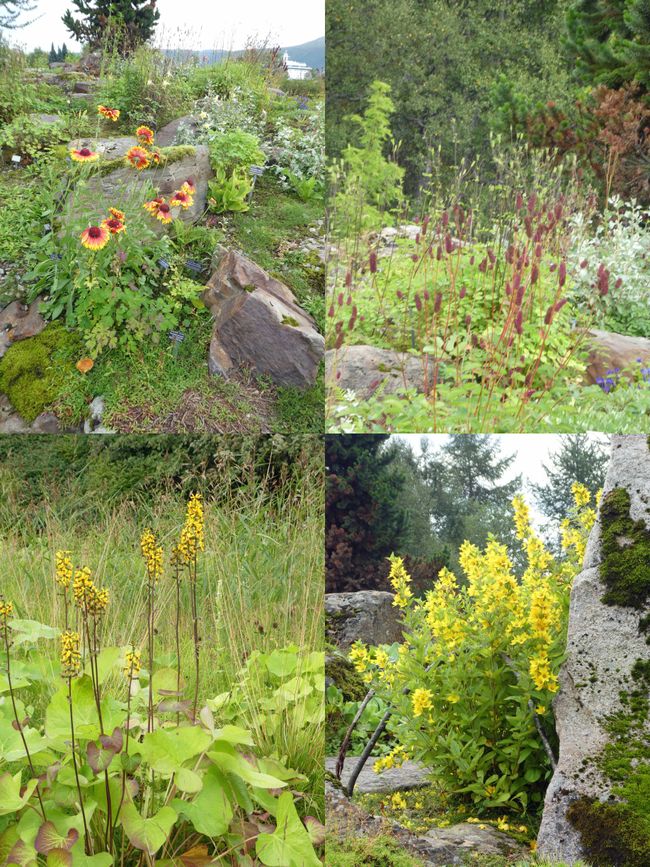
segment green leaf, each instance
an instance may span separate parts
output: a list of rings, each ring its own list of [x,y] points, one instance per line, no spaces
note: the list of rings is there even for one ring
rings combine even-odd
[[[23,808],[29,800],[37,785],[37,780],[30,780],[25,788],[24,794],[21,797],[21,772],[20,770],[14,775],[7,773],[0,776],[0,816],[17,812]]]
[[[202,789],[203,783],[200,775],[193,771],[187,768],[181,767],[174,773],[174,781],[178,789],[183,792],[193,794],[198,792]]]
[[[278,677],[286,677],[294,672],[298,663],[297,654],[283,650],[275,650],[267,656],[265,661],[268,669],[271,673]]]
[[[231,788],[227,779],[216,767],[212,766],[206,772],[203,778],[203,786],[200,793],[191,801],[176,799],[172,802],[172,807],[191,822],[196,831],[210,837],[219,837],[226,833],[234,815],[231,800],[229,796]]]
[[[60,630],[56,628],[31,620],[14,619],[9,622],[10,629],[12,630],[12,642],[14,647],[27,642],[35,643],[40,639],[56,639],[60,634]]]
[[[100,728],[91,679],[85,675],[72,681],[72,698],[74,713],[75,734],[78,740],[97,740],[100,734]],[[45,713],[45,733],[51,739],[61,741],[70,741],[70,723],[67,685],[63,685],[52,697]],[[101,703],[103,722],[106,730],[112,731],[124,722],[125,712],[121,705],[110,696],[105,696]]]
[[[13,762],[25,758],[25,750],[20,732],[15,729],[9,719],[0,718],[0,761]],[[23,732],[30,754],[34,755],[46,749],[48,744],[46,739],[41,736],[34,728],[23,727]]]
[[[229,744],[224,742],[216,742],[212,751],[208,752],[208,756],[224,773],[231,773],[242,778],[246,782],[253,786],[260,788],[272,789],[285,787],[286,783],[273,776],[259,772]]]
[[[276,830],[271,834],[260,834],[257,839],[256,846],[257,855],[261,862],[268,867],[321,867],[321,862],[317,857],[314,851],[309,834],[301,822],[295,807],[291,793],[285,792],[279,797],[276,821]]]
[[[177,813],[171,806],[164,806],[155,816],[144,819],[133,804],[122,805],[121,819],[124,830],[132,845],[136,848],[153,856],[165,843],[177,818]]]
[[[224,741],[233,745],[239,745],[254,746],[254,739],[249,731],[233,725],[227,725],[222,728],[214,731],[214,739],[218,741]]]
[[[160,773],[169,775],[177,771],[183,763],[206,751],[212,742],[212,737],[208,732],[197,726],[188,726],[169,730],[162,729],[146,734],[140,748],[143,758],[152,768]]]

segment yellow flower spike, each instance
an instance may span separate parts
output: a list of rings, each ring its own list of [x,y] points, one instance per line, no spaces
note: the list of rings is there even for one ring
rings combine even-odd
[[[582,484],[578,482],[574,482],[571,487],[571,491],[573,496],[576,507],[581,508],[587,505],[591,499],[591,495],[588,489]]]
[[[141,539],[141,547],[142,555],[145,561],[149,581],[154,583],[162,576],[163,568],[163,548],[157,545],[155,536],[150,528],[146,528],[142,534]]]
[[[125,676],[129,679],[137,679],[141,669],[141,653],[133,649],[125,654],[125,663],[123,671]]]
[[[0,599],[0,623],[2,624],[3,628],[6,627],[7,621],[13,614],[13,606],[12,602]]]
[[[204,551],[204,512],[201,494],[194,493],[190,497],[187,506],[185,523],[182,529],[179,542],[175,549],[179,558],[184,562],[189,564],[195,559],[198,553]]]
[[[61,671],[61,676],[65,679],[69,679],[79,676],[81,669],[80,644],[80,638],[79,633],[68,630],[61,633],[61,649],[60,653]]]
[[[69,551],[57,551],[55,554],[55,563],[56,573],[55,578],[58,585],[65,590],[69,587],[73,576],[73,569]]]
[[[411,579],[404,566],[403,559],[393,554],[388,557],[391,565],[389,576],[390,583],[395,593],[393,601],[393,605],[402,609],[406,608],[414,596],[410,588]]]

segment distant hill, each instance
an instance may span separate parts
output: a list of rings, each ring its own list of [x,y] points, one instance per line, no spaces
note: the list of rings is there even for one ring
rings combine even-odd
[[[302,62],[315,69],[325,69],[325,36],[312,41],[298,45],[282,47],[281,52],[287,51],[291,60]],[[208,64],[218,63],[225,57],[229,55],[235,57],[240,55],[242,51],[209,50],[199,51],[164,49],[162,53],[179,60],[186,61],[194,57],[198,58],[201,63]]]

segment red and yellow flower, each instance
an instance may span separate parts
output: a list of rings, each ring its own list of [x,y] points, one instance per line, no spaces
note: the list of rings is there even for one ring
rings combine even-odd
[[[102,105],[98,105],[98,113],[102,116],[114,122],[118,120],[120,115],[120,111],[116,109],[112,109]]]
[[[196,187],[194,183],[191,179],[187,179],[182,185],[180,189],[187,192],[189,195],[193,196],[196,191]]]
[[[155,150],[151,152],[151,160],[154,165],[159,165],[161,161],[162,157],[161,153],[159,151]]]
[[[173,216],[171,208],[169,204],[164,202],[158,206],[155,215],[155,216],[160,222],[164,224],[168,224],[172,222]]]
[[[152,145],[154,140],[154,131],[148,127],[142,124],[136,131],[136,135],[138,139],[141,144]]]
[[[99,160],[99,154],[86,147],[79,149],[74,149],[70,151],[70,156],[73,161],[82,162],[89,162]]]
[[[151,155],[147,150],[139,146],[134,146],[126,154],[126,160],[139,171],[149,167]]]
[[[105,220],[101,223],[101,227],[107,229],[111,234],[116,235],[124,231],[126,227],[124,221],[113,217]]]
[[[173,194],[170,200],[171,207],[179,206],[186,210],[191,207],[193,203],[193,196],[185,189],[182,188]]]
[[[164,204],[164,198],[160,197],[156,198],[143,204],[143,208],[148,211],[151,215],[156,216],[160,205]]]
[[[95,251],[101,250],[106,246],[110,239],[110,232],[103,224],[100,226],[91,226],[83,231],[81,235],[81,243],[86,248]]]
[[[125,221],[125,213],[118,209],[114,208],[109,208],[109,214],[114,218],[121,221]]]

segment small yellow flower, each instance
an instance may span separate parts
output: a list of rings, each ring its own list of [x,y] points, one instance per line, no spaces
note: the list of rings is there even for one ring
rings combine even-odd
[[[10,601],[6,601],[0,597],[0,623],[3,628],[6,627],[7,621],[13,614],[13,605]]]
[[[582,483],[574,482],[571,487],[571,491],[574,499],[575,505],[579,508],[585,506],[590,502],[591,496],[590,492]]]
[[[196,558],[198,552],[204,550],[204,514],[201,494],[194,493],[190,497],[187,506],[186,519],[176,550],[181,560],[187,564],[192,563]]]
[[[446,696],[447,703],[448,702],[452,704],[458,703],[460,700],[460,696],[456,693],[452,693]]]
[[[431,691],[427,689],[419,688],[413,692],[412,699],[413,713],[414,717],[421,716],[424,711],[431,708],[433,695]]]

